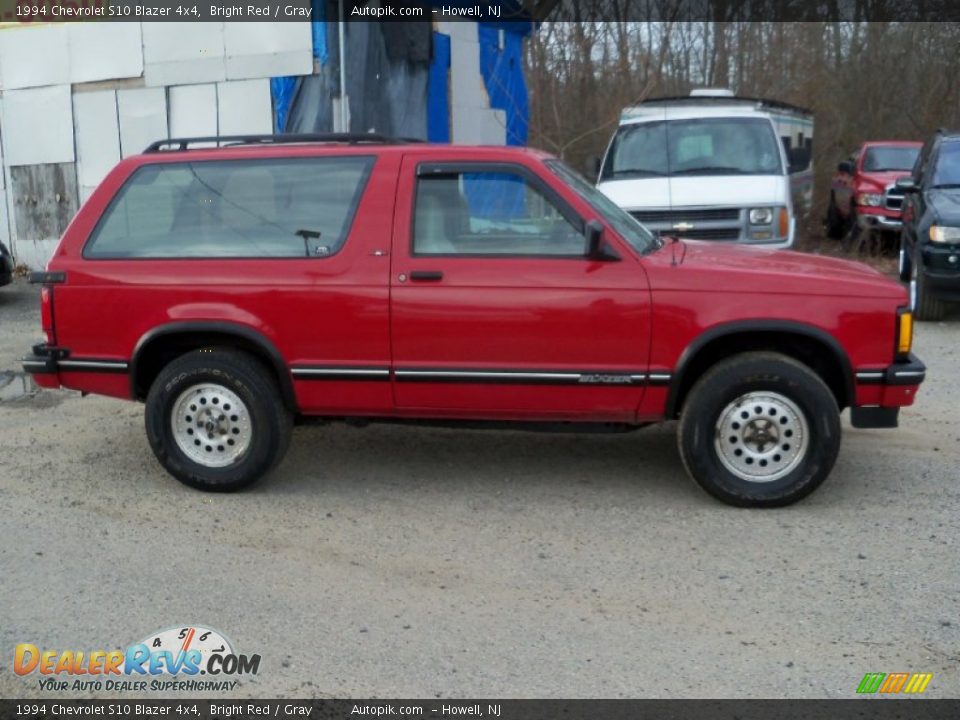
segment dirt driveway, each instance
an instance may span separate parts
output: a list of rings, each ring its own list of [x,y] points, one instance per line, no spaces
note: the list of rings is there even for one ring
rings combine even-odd
[[[960,447],[959,316],[918,328],[916,350],[929,367],[928,380],[895,431],[846,430],[834,476],[816,493],[798,506],[774,511],[739,510],[718,504],[687,480],[676,452],[672,424],[625,435],[565,435],[345,426],[298,427],[287,459],[272,477],[241,495],[209,495],[187,489],[163,472],[147,448],[140,405],[66,392],[43,392],[16,398],[17,376],[0,374],[0,599],[0,697],[55,696],[11,671],[14,644],[28,641],[52,649],[111,649],[139,641],[156,629],[202,623],[222,631],[240,651],[263,656],[259,676],[244,680],[230,696],[747,697],[851,697],[865,672],[933,671],[927,696],[960,696],[960,552]],[[18,359],[38,337],[37,290],[20,283],[0,290],[0,373],[18,371]]]

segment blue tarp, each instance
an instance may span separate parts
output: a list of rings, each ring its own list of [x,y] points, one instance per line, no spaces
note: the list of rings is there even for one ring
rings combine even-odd
[[[270,83],[274,112],[274,132],[283,133],[286,127],[288,114],[292,101],[297,89],[297,77],[272,77]]]
[[[271,78],[270,88],[274,112],[274,132],[283,133],[287,127],[288,115],[295,96],[299,87],[299,81],[297,77],[287,76]],[[311,0],[314,18],[311,22],[313,57],[318,60],[321,66],[325,66],[329,60],[329,51],[327,42],[326,11],[326,0]]]
[[[526,145],[528,135],[529,110],[522,55],[523,34],[491,23],[482,23],[477,25],[480,48],[480,69],[492,108],[504,110],[506,117],[505,139],[507,145]],[[526,216],[525,197],[525,183],[517,176],[499,176],[464,176],[464,192],[473,216],[502,222]]]
[[[433,54],[429,68],[427,108],[427,138],[430,142],[443,143],[450,143],[450,116],[449,97],[450,37],[441,33],[433,32]]]
[[[482,23],[478,25],[480,49],[480,69],[490,101],[491,107],[504,110],[506,114],[506,145],[526,145],[528,135],[529,109],[527,91],[523,69],[523,35],[509,28],[500,28],[496,24]],[[501,49],[501,36],[504,45]],[[521,28],[525,25],[518,23]]]

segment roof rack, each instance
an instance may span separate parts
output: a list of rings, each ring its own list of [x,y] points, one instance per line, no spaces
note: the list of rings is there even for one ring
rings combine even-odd
[[[153,142],[143,152],[151,153],[188,150],[190,146],[200,143],[214,143],[219,147],[225,147],[243,145],[263,145],[305,143],[341,143],[354,145],[361,144],[398,144],[418,142],[422,141],[410,138],[393,138],[371,133],[312,133],[308,134],[235,135],[231,136],[210,136],[186,138],[174,138]]]

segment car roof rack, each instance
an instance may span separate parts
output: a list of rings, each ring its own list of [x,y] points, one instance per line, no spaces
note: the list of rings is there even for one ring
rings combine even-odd
[[[394,138],[372,133],[311,133],[307,134],[234,135],[228,136],[210,136],[183,138],[174,138],[153,142],[144,150],[144,154],[151,153],[189,150],[191,145],[215,143],[217,147],[227,147],[249,145],[271,145],[305,143],[338,143],[355,145],[362,144],[399,144],[423,142],[412,138]]]

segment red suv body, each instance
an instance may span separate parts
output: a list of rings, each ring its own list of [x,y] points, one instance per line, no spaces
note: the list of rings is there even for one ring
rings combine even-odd
[[[839,163],[831,184],[831,194],[827,214],[828,233],[833,237],[840,237],[845,229],[857,226],[861,229],[897,232],[901,229],[904,192],[895,186],[898,179],[909,176],[922,146],[921,142],[901,141],[871,141],[865,143],[846,160]]]
[[[857,427],[895,427],[899,407],[912,403],[925,369],[910,353],[911,325],[904,288],[863,265],[828,258],[708,242],[658,239],[556,159],[533,150],[378,143],[373,138],[278,138],[212,149],[190,149],[187,142],[126,159],[114,168],[68,227],[41,281],[44,341],[23,362],[38,384],[146,402],[146,429],[155,454],[172,474],[192,486],[215,490],[239,488],[267,472],[283,455],[293,422],[306,417],[552,423],[551,428],[589,422],[623,430],[679,416],[680,450],[690,474],[714,496],[738,505],[781,505],[804,497],[828,475],[839,445],[839,410],[851,406]]]

